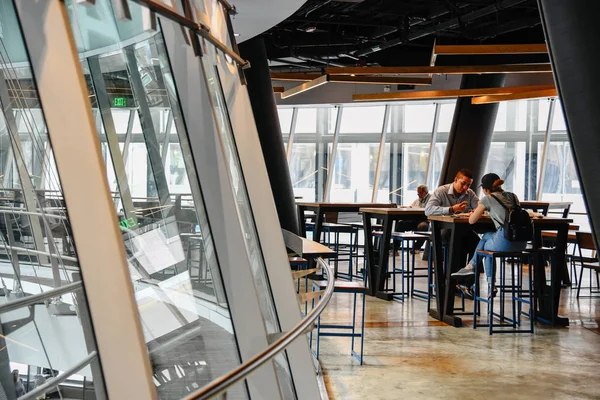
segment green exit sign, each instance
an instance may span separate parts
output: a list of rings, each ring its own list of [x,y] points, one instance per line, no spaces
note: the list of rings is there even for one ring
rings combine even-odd
[[[123,97],[116,97],[114,98],[113,99],[113,106],[116,107],[127,107],[127,98]]]

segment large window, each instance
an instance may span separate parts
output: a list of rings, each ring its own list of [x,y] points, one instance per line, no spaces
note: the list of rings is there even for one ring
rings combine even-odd
[[[406,205],[414,200],[417,186],[426,182],[432,191],[440,184],[439,180],[444,159],[448,134],[451,128],[455,107],[455,101],[419,102],[358,105],[341,105],[342,115],[336,155],[331,154],[331,144],[327,146],[326,157],[334,156],[330,195],[330,201],[370,201],[376,186],[375,200],[379,202],[393,202]],[[505,180],[505,189],[516,193],[521,200],[537,199],[537,186],[540,180],[543,146],[551,101],[544,99],[502,102],[499,106],[485,172],[495,172]],[[572,212],[585,212],[568,140],[560,103],[556,102],[551,128],[551,143],[548,149],[542,189],[540,195],[541,200],[573,201]],[[318,173],[325,166],[318,155],[324,151],[319,149],[323,142],[333,143],[331,135],[324,140],[319,135],[304,134],[294,140],[290,170],[296,193],[307,199],[319,199],[316,190],[319,186]],[[300,108],[296,125],[304,131],[316,132],[318,108]],[[382,129],[385,129],[383,154],[379,155]],[[375,182],[378,166],[377,162],[380,157],[379,180]],[[292,115],[289,106],[281,114]],[[587,227],[587,220],[579,225]],[[389,115],[384,125],[384,115]],[[432,132],[435,136],[432,144]]]

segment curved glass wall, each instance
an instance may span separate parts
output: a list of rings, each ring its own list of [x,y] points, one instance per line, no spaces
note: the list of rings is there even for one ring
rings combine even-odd
[[[225,57],[220,57],[210,51],[203,58],[204,71],[210,95],[221,142],[221,147],[226,160],[230,183],[233,187],[236,199],[236,209],[245,240],[245,249],[251,265],[254,282],[259,298],[259,303],[266,330],[269,335],[275,335],[282,333],[266,269],[265,262],[251,207],[245,180],[237,151],[237,147],[231,124],[218,67],[219,63],[226,63]],[[284,392],[284,398],[295,398],[294,387],[288,361],[284,353],[279,353],[274,359],[281,387]]]
[[[92,7],[69,1],[68,6],[72,28],[80,49],[92,46],[96,51],[80,51],[82,67],[84,71],[107,172],[106,176],[113,195],[115,210],[119,218],[140,317],[153,371],[153,379],[160,398],[182,398],[239,365],[240,359],[228,304],[187,137],[196,133],[186,127],[182,118],[161,32],[156,21],[147,21],[140,6],[130,3],[133,21],[121,21],[116,18],[110,2],[105,0]],[[228,393],[231,398],[248,398],[243,385]],[[102,42],[106,51],[98,51],[98,42]]]
[[[3,29],[0,35],[0,346],[0,398],[13,399],[28,394],[37,398],[55,397],[66,398],[81,398],[95,395],[99,400],[106,397],[93,331],[82,283],[78,258],[59,178],[36,86],[30,69],[12,1],[0,0],[0,25]],[[42,386],[66,371],[67,380],[56,388],[41,390]]]

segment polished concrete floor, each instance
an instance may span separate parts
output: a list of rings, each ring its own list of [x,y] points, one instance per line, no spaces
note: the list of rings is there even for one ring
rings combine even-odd
[[[526,399],[535,398],[558,399],[600,399],[600,299],[575,299],[575,290],[563,289],[560,314],[570,318],[570,327],[560,328],[536,324],[534,334],[496,334],[489,336],[485,328],[471,329],[471,317],[465,317],[467,326],[460,328],[451,327],[429,317],[426,311],[426,301],[411,298],[404,304],[397,301],[390,302],[366,296],[364,365],[360,366],[350,354],[350,338],[322,337],[320,347],[320,359],[327,389],[330,399],[397,399],[401,398],[422,399]],[[323,323],[351,321],[351,294],[336,293],[323,315]],[[472,311],[472,302],[467,300],[467,309]]]

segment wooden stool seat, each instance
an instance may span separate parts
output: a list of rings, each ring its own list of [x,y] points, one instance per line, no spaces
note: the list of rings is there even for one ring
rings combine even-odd
[[[362,283],[350,281],[344,281],[336,280],[334,284],[334,292],[360,293],[366,293],[366,287]],[[324,290],[327,286],[328,281],[324,280],[318,281],[313,281],[313,285],[319,288],[319,290]]]
[[[304,264],[308,263],[308,260],[304,258],[297,256],[288,256],[288,260],[290,264],[295,265]]]

